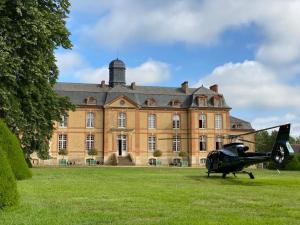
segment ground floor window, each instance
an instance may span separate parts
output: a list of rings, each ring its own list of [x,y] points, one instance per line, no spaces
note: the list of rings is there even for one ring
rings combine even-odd
[[[119,155],[123,155],[122,154],[123,151],[127,151],[127,136],[125,135],[118,135],[118,149]]]
[[[94,135],[87,135],[86,138],[86,149],[89,150],[94,149]]]
[[[148,150],[151,151],[155,151],[156,149],[156,136],[151,135],[151,136],[148,137]]]
[[[173,137],[173,143],[172,147],[173,151],[177,152],[180,151],[180,136],[176,135],[174,136]]]
[[[202,151],[206,151],[206,136],[200,136],[199,139],[199,150]]]
[[[201,158],[200,160],[200,164],[203,165],[207,164],[206,163],[206,158]]]
[[[217,150],[222,148],[223,146],[222,140],[222,136],[217,136],[216,139],[216,148]]]
[[[67,149],[67,135],[65,134],[61,134],[59,135],[58,146],[58,150],[65,149]]]

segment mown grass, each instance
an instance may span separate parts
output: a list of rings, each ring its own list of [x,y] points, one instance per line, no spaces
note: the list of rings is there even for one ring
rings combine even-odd
[[[275,171],[254,171],[255,180],[251,180],[245,175],[238,175],[237,179],[230,176],[223,180],[218,174],[208,179],[205,174],[205,170],[188,168],[136,168],[103,167],[99,168],[38,168],[32,169],[33,175],[32,179],[18,182],[18,187],[21,197],[21,201],[19,206],[0,211],[0,224],[37,225],[59,225],[80,224],[84,225],[101,224],[118,224],[122,225],[149,224],[269,224],[300,224],[300,173],[283,171],[279,174]]]

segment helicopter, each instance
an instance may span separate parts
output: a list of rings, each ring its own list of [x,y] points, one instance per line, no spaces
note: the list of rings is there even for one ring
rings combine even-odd
[[[278,167],[282,166],[289,160],[294,156],[294,152],[290,144],[289,145],[290,124],[286,124],[284,125],[276,126],[263,129],[252,132],[236,135],[231,135],[229,138],[233,140],[235,139],[240,140],[246,142],[251,142],[240,138],[240,137],[258,132],[275,128],[280,127],[274,144],[271,152],[264,153],[254,152],[246,152],[250,149],[242,143],[238,142],[234,142],[229,144],[224,145],[222,149],[215,150],[210,152],[207,157],[206,161],[207,175],[209,177],[211,173],[222,173],[222,177],[225,178],[231,172],[235,177],[237,173],[245,173],[249,175],[250,179],[254,179],[254,175],[250,172],[244,171],[243,169],[248,166],[264,162],[267,162],[272,160],[276,163]]]

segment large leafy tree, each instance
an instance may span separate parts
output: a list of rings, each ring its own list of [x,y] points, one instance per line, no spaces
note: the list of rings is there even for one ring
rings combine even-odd
[[[60,47],[68,49],[72,47],[69,37],[70,34],[65,25],[65,21],[69,12],[68,8],[70,5],[68,0],[0,0],[0,118],[3,118],[12,131],[19,137],[25,153],[28,155],[36,150],[42,158],[48,156],[48,141],[51,137],[53,132],[53,121],[60,121],[60,116],[64,114],[73,107],[67,98],[60,97],[54,92],[53,87],[58,77],[58,71],[54,54],[55,49]]]

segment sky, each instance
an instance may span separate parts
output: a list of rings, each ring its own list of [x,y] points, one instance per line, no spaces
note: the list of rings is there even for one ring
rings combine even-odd
[[[126,79],[128,84],[134,81],[139,85],[150,85],[179,87],[183,81],[188,81],[190,87],[209,86],[219,84],[219,91],[223,94],[228,105],[232,107],[231,115],[235,116],[250,122],[255,129],[286,123],[292,123],[292,136],[300,136],[300,1],[296,0],[185,0],[83,0],[70,0],[71,6],[67,26],[71,34],[70,38],[73,44],[73,50],[57,49],[56,54],[57,64],[60,71],[59,82],[99,83],[103,80],[108,81],[108,63],[114,59],[119,58],[126,64]]]

